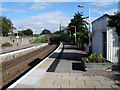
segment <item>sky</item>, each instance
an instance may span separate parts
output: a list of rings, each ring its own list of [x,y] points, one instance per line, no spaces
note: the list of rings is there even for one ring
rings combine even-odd
[[[36,33],[41,33],[44,28],[48,29],[52,32],[59,30],[60,23],[60,21],[62,26],[67,26],[70,22],[70,21],[77,12],[83,12],[83,14],[86,18],[89,15],[87,7],[79,8],[78,5],[90,6],[90,22],[94,21],[96,19],[105,14],[113,15],[115,11],[116,13],[118,9],[118,2],[2,2],[2,7],[0,7],[0,11],[2,14],[2,16],[6,16],[7,17],[12,21],[14,26],[19,30],[25,29],[29,29],[29,28],[33,30],[35,34]]]

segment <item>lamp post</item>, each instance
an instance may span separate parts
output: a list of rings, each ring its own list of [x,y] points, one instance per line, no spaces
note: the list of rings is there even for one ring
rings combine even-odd
[[[22,42],[21,45],[23,45],[23,37],[21,38]],[[21,26],[22,28],[22,32],[23,30],[23,25]]]
[[[89,38],[89,54],[90,52],[90,7],[88,6],[78,5],[78,7],[87,7],[89,10],[89,28],[88,32]]]
[[[75,45],[77,45],[76,38],[76,26],[70,26],[75,28]]]
[[[17,30],[17,37],[16,35],[17,41],[17,46],[19,46],[18,37],[19,39],[18,32]]]
[[[71,36],[71,31],[69,31],[70,33],[70,38]]]

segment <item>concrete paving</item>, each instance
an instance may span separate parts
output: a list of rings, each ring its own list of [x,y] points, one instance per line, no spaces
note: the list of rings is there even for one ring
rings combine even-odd
[[[28,44],[26,45],[14,46],[9,47],[1,48],[2,52],[0,52],[0,54],[2,54],[14,51],[23,49],[28,48],[39,45],[42,45],[40,44]]]
[[[83,71],[77,69],[77,66],[74,66],[73,62],[75,65],[79,65],[80,62],[81,64],[81,58],[86,56],[86,52],[80,50],[79,51],[77,47],[69,45],[65,45],[64,48],[62,44],[58,49],[58,50],[54,52],[52,56],[43,61],[43,63],[39,65],[36,66],[34,70],[33,70],[27,75],[25,75],[25,77],[12,85],[11,88],[36,88],[34,89],[40,88],[44,88],[48,89],[53,88],[51,89],[55,88],[55,90],[64,90],[68,89],[69,90],[70,88],[73,90],[81,90],[87,88],[85,89],[98,90],[105,90],[103,89],[112,90],[120,90],[119,83],[119,81],[115,80],[112,79],[104,76],[83,76]],[[61,48],[63,47],[64,49]]]

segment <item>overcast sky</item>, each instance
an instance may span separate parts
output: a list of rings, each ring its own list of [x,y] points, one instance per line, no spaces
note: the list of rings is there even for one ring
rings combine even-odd
[[[84,12],[83,13],[85,17],[88,16],[88,8],[86,7],[82,8],[76,7],[79,5],[90,6],[91,9],[90,14],[91,12],[91,16],[90,18],[91,22],[97,18],[105,14],[109,14],[111,15],[118,10],[118,2],[2,2],[2,7],[0,9],[1,13],[2,11],[2,16],[5,16],[9,18],[13,23],[16,28],[26,29],[30,28],[31,29],[35,32],[37,33],[41,33],[41,31],[45,28],[49,29],[52,32],[54,32],[58,30],[61,22],[62,26],[67,26],[70,21],[70,19],[72,19],[74,15],[77,11],[82,12]]]

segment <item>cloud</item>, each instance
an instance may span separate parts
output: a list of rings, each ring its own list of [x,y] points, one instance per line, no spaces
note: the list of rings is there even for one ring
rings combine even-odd
[[[29,3],[27,2],[16,2],[16,6],[19,7],[23,7],[27,4]]]
[[[30,8],[30,9],[37,10],[41,10],[46,8],[50,6],[51,4],[52,3],[42,2],[35,2]]]
[[[96,0],[32,0],[30,1],[39,2],[118,2],[120,0],[98,0],[100,1]]]
[[[115,2],[93,2],[88,4],[89,5],[91,5],[99,7],[104,7],[109,6],[115,4]]]
[[[30,17],[32,19],[28,20],[21,20],[13,21],[14,26],[18,28],[19,27],[23,25],[24,25],[23,28],[26,29],[31,28],[35,33],[35,30],[38,34],[39,33],[45,28],[49,29],[49,31],[50,29],[52,33],[53,32],[57,31],[60,25],[60,21],[62,24],[62,26],[67,26],[70,21],[71,18],[70,18],[66,16],[64,16],[63,12],[59,11],[53,11],[55,12],[51,12],[39,14],[34,16]]]
[[[117,9],[113,9],[106,11],[100,11],[97,9],[94,8],[90,11],[93,12],[97,12],[99,14],[107,14],[112,15],[119,10]]]
[[[96,0],[2,0],[2,2],[118,2],[120,0],[98,0],[100,1]]]
[[[25,13],[26,11],[25,10],[15,9],[10,9],[4,8],[0,8],[0,12],[6,12],[4,11],[10,12],[14,12]]]
[[[104,11],[104,13],[111,15],[113,15],[116,11],[117,13],[118,9],[111,9],[113,10]]]

